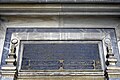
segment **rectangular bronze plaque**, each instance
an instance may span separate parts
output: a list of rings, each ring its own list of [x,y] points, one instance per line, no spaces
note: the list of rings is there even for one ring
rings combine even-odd
[[[22,62],[21,69],[24,70],[61,70],[59,69],[68,70],[75,70],[80,69],[78,70],[85,69],[101,69],[101,65],[99,51],[99,47],[97,43],[71,43],[73,42],[67,43],[63,43],[65,42],[59,43],[60,42],[52,43],[42,43],[34,44],[34,41],[33,43],[25,44],[24,43],[23,49]]]

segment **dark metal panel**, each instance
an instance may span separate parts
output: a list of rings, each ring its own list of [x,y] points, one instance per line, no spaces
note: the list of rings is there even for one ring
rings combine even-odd
[[[60,42],[56,43],[47,43],[32,44],[35,42],[33,41],[31,45],[31,43],[25,44],[24,45],[22,61],[22,70],[59,70],[62,65],[63,69],[68,69],[72,70],[77,69],[101,69],[101,64],[98,45],[97,43],[77,43],[79,42],[74,43],[70,42],[72,43],[64,43],[66,42],[58,43]],[[60,63],[60,60],[63,60],[63,63]]]

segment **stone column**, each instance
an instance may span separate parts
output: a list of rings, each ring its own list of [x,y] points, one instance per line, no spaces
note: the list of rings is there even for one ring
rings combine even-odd
[[[18,43],[18,40],[16,39],[12,39],[11,42],[11,47],[9,55],[8,53],[8,58],[4,61],[6,61],[6,65],[4,65],[1,67],[2,71],[1,72],[2,76],[2,80],[15,80],[16,76],[17,76],[16,73],[17,73],[16,66],[16,52],[15,54],[16,50],[16,47]]]

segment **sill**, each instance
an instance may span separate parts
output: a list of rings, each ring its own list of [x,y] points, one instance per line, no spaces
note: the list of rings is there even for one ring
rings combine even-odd
[[[19,76],[25,76],[23,75],[28,76],[104,76],[104,71],[102,70],[78,70],[80,71],[76,70],[78,71],[71,70],[57,71],[51,71],[53,70],[49,71],[35,71],[29,70],[31,71],[26,70],[22,70],[19,72],[18,73]]]

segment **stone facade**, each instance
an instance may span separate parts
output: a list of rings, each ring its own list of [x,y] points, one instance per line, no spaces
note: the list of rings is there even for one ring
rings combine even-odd
[[[118,0],[18,0],[20,1],[16,0],[1,0],[0,3],[120,3],[120,1]]]
[[[91,1],[93,0],[89,0],[85,2],[81,0],[80,1],[76,0],[68,2],[67,0],[65,1],[60,0],[60,2],[57,2],[49,0],[45,0],[46,2],[42,1],[38,1],[38,3],[41,2],[46,4],[8,4],[12,2],[5,0],[1,0],[0,3],[0,16],[1,14],[0,21],[0,53],[1,59],[0,57],[1,63],[1,70],[0,68],[1,76],[1,80],[15,80],[13,79],[22,80],[52,80],[67,80],[65,79],[74,80],[84,80],[82,79],[89,80],[107,80],[105,79],[112,80],[120,80],[120,53],[118,52],[120,47],[120,11],[119,13],[120,7],[119,0],[115,1],[103,1],[97,0],[93,2]],[[105,64],[104,71],[100,72],[86,72],[82,71],[74,72],[51,72],[46,73],[40,72],[30,72],[32,73],[26,72],[20,72],[18,68],[13,63],[20,59],[16,59],[12,56],[18,56],[14,51],[12,52],[10,47],[13,45],[10,41],[12,39],[16,38],[16,37],[20,40],[40,40],[42,35],[44,39],[52,39],[50,40],[56,39],[66,39],[67,41],[68,37],[69,37],[73,39],[81,39],[86,40],[84,39],[97,40],[102,40],[105,38],[106,38],[106,33],[109,39],[109,34],[114,36],[116,37],[111,38],[112,44],[107,43],[107,47],[106,45],[103,44],[103,48],[105,45],[108,50],[103,50],[104,52],[104,56],[102,57],[110,56],[104,59],[106,60],[102,60],[103,62],[108,61],[109,65]],[[56,33],[49,32],[45,34],[46,33],[39,33],[38,29],[74,29],[83,29],[81,35],[79,32],[74,34],[70,33],[69,34],[69,35],[65,33]],[[12,34],[11,38],[7,37],[7,35],[6,31],[11,28],[16,30],[17,31],[13,30],[13,33],[9,32]],[[22,3],[28,0],[21,1],[21,2],[16,1],[12,3]],[[110,33],[111,28],[112,29],[116,31],[114,33]],[[33,1],[31,0],[30,3],[36,3],[37,0]],[[90,29],[89,33],[85,33],[89,30],[86,29]],[[48,4],[50,3],[57,3],[55,4]],[[73,3],[71,4],[64,4],[66,3]],[[29,29],[31,29],[31,32],[29,32]],[[97,3],[102,3],[100,4],[95,4]],[[101,4],[103,3],[108,3],[106,4]],[[110,3],[115,3],[113,4],[108,4]],[[56,37],[54,36],[59,35]],[[35,33],[30,33],[33,32]],[[39,36],[40,38],[37,37]],[[17,48],[18,50],[18,45]],[[4,51],[6,50],[7,52]]]

